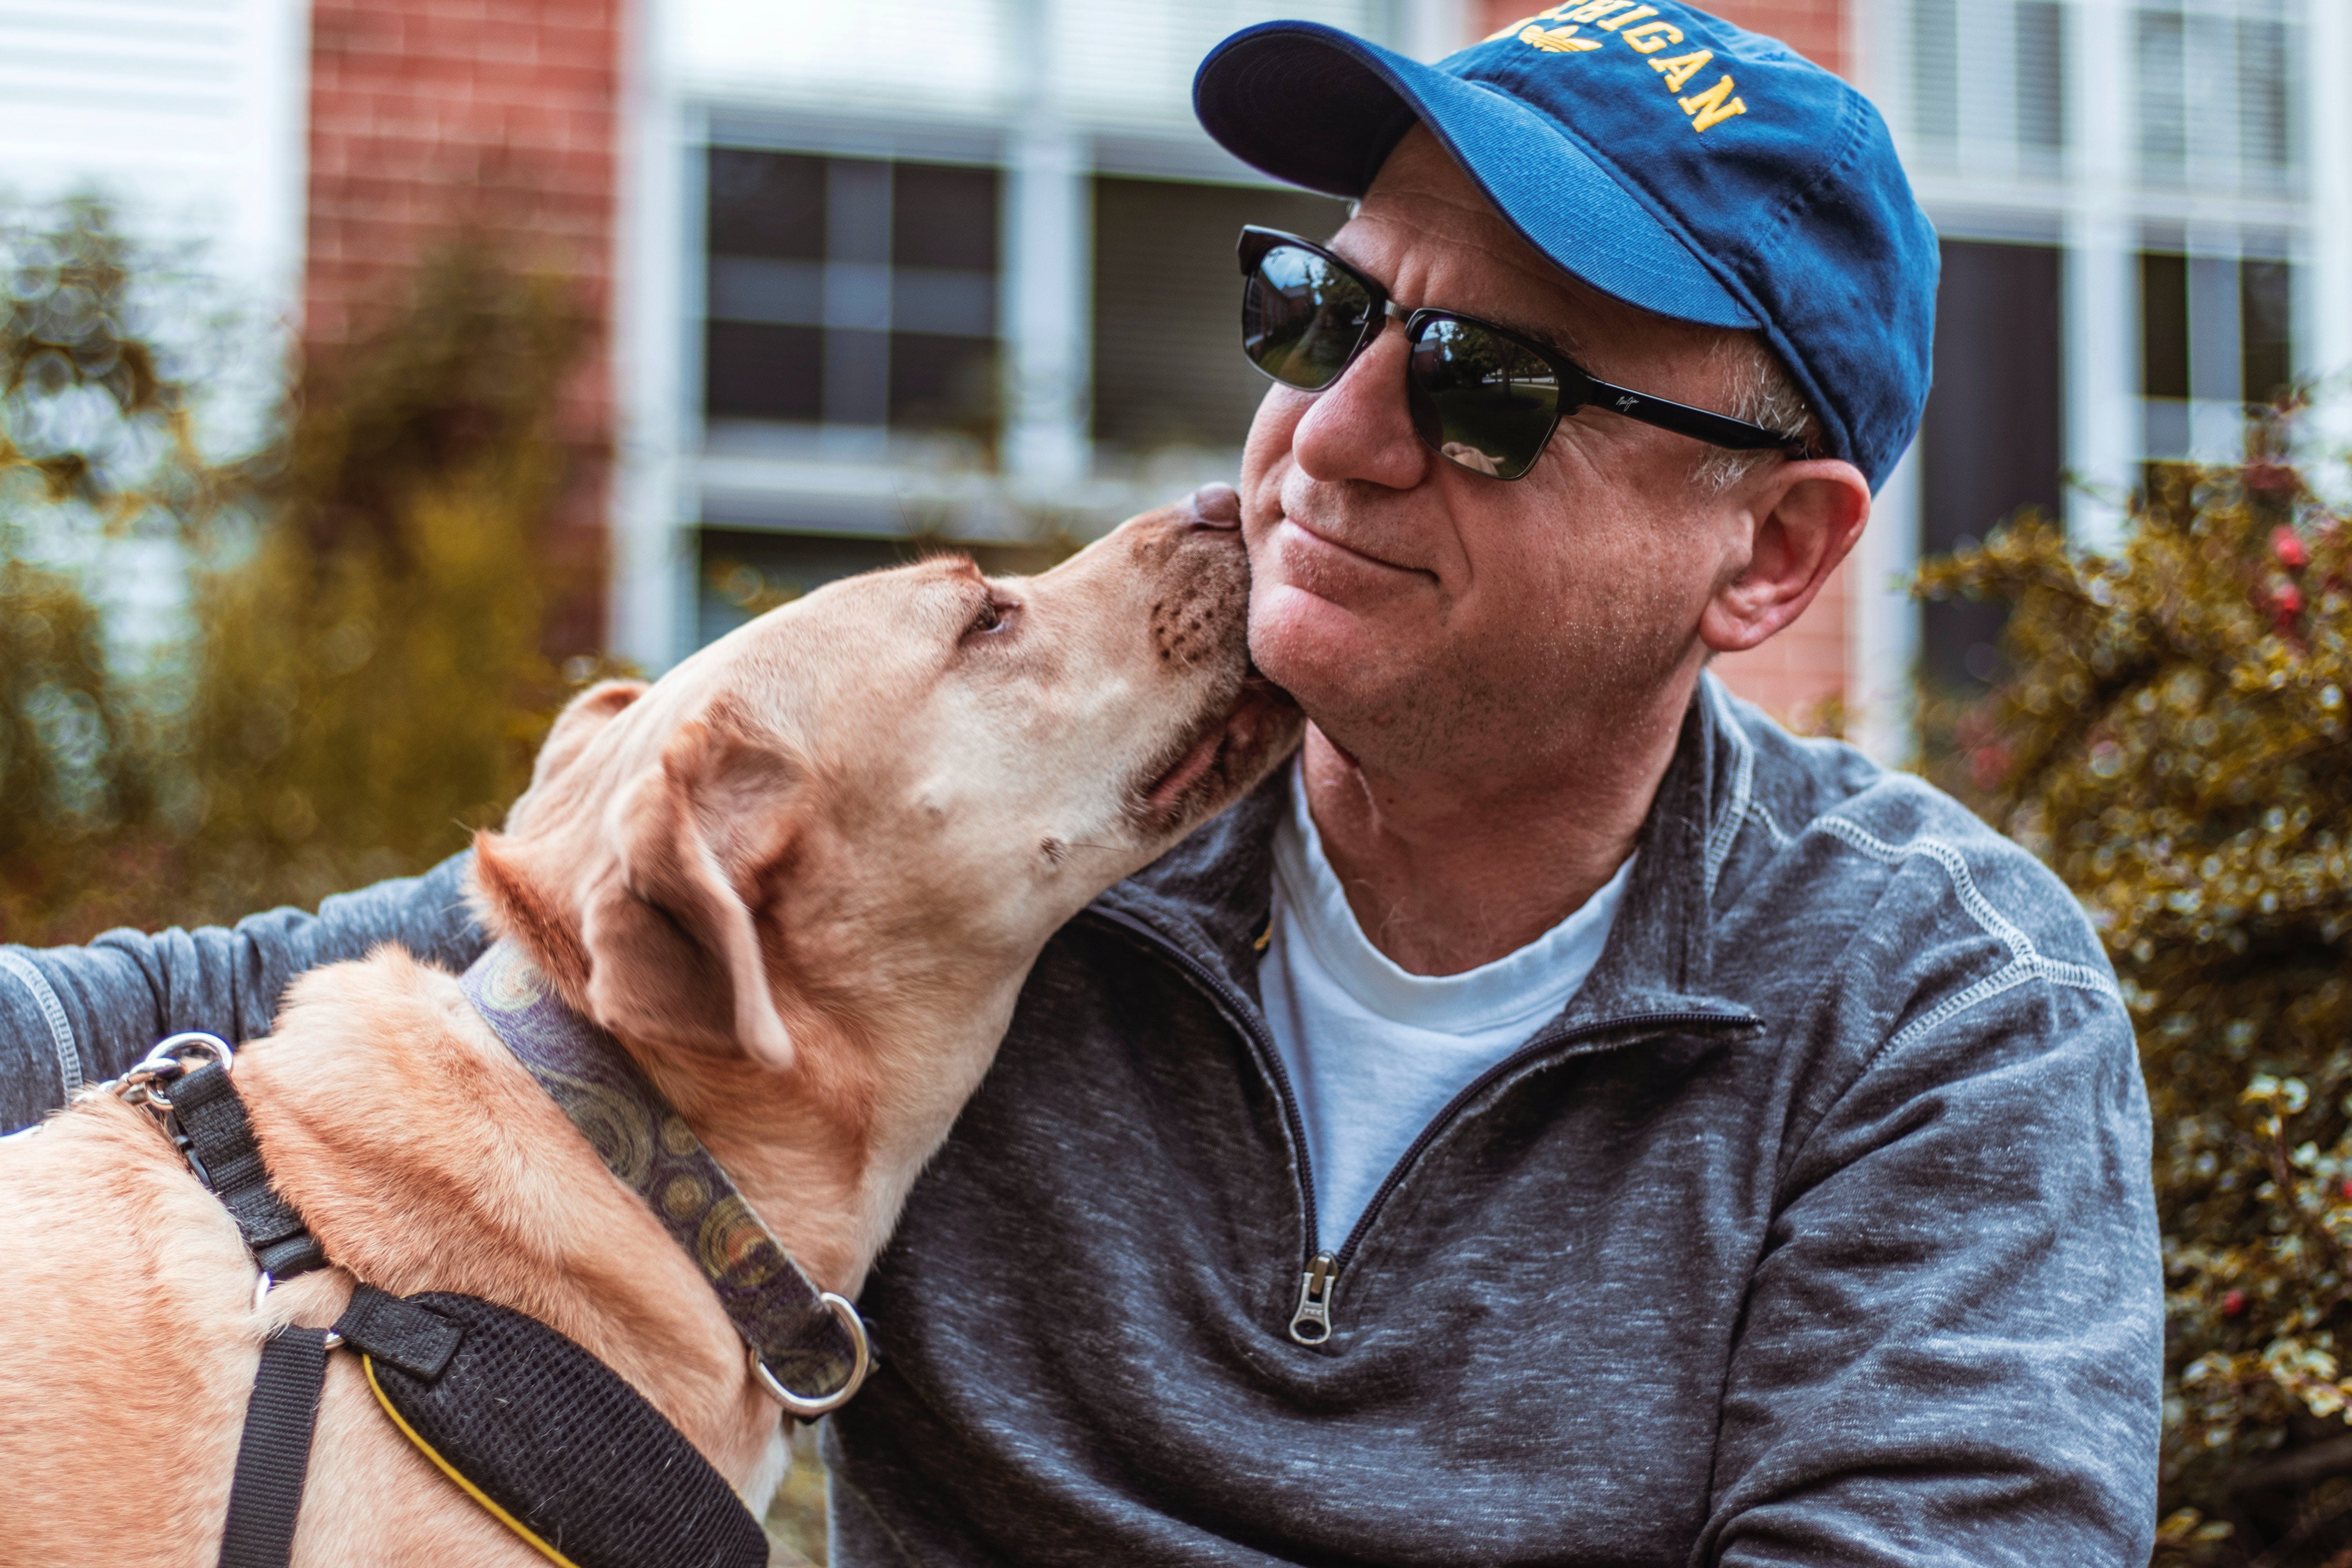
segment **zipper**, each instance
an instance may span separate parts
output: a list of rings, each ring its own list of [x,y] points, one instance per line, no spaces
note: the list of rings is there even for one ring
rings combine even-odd
[[[1286,1329],[1294,1342],[1311,1347],[1326,1342],[1333,1331],[1332,1310],[1337,1283],[1379,1212],[1417,1161],[1470,1102],[1502,1078],[1565,1047],[1618,1030],[1649,1031],[1692,1026],[1757,1028],[1764,1022],[1752,1015],[1683,1010],[1629,1015],[1597,1021],[1530,1041],[1485,1070],[1456,1094],[1426,1123],[1387,1173],[1336,1254],[1321,1249],[1308,1144],[1294,1089],[1280,1052],[1244,997],[1211,969],[1145,923],[1118,911],[1091,909],[1087,912],[1138,934],[1172,958],[1203,989],[1221,1003],[1234,1023],[1257,1048],[1276,1085],[1297,1157],[1306,1235],[1306,1250],[1296,1308]],[[1619,1044],[1634,1045],[1642,1036],[1636,1035]]]
[[[1331,1297],[1338,1266],[1330,1254],[1318,1252],[1312,1258],[1302,1276],[1298,1304],[1287,1329],[1291,1338],[1301,1345],[1316,1346],[1328,1340],[1331,1331]]]
[[[1621,1047],[1637,1043],[1650,1032],[1675,1027],[1711,1026],[1762,1027],[1762,1021],[1750,1015],[1733,1015],[1693,1010],[1624,1015],[1580,1026],[1548,1037],[1538,1037],[1486,1069],[1449,1100],[1415,1137],[1376,1190],[1331,1264],[1335,1273],[1348,1265],[1373,1218],[1412,1166],[1467,1104],[1500,1079],[1563,1047],[1621,1029],[1643,1031],[1618,1043]]]
[[[1269,1033],[1258,1025],[1251,1004],[1219,975],[1144,922],[1118,911],[1089,908],[1086,912],[1138,934],[1172,958],[1202,987],[1222,1003],[1231,1020],[1258,1049],[1275,1081],[1287,1129],[1297,1152],[1309,1264],[1318,1252],[1318,1230],[1315,1194],[1304,1122],[1286,1068]]]

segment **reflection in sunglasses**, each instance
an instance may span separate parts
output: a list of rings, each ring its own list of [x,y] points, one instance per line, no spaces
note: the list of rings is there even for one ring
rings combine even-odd
[[[1496,462],[1485,453],[1473,447],[1455,441],[1446,441],[1440,448],[1440,454],[1457,465],[1489,477],[1499,477],[1500,471]]]

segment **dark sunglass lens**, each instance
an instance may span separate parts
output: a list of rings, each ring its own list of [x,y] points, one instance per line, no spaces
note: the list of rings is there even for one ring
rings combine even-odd
[[[1278,245],[1270,248],[1245,281],[1243,322],[1244,353],[1266,374],[1291,386],[1317,392],[1330,384],[1345,368],[1362,334],[1372,303],[1359,281],[1315,253],[1295,246]]]
[[[1531,351],[1471,322],[1442,318],[1425,322],[1412,347],[1408,381],[1415,423],[1425,443],[1456,464],[1502,479],[1520,477],[1532,465],[1557,422],[1559,405],[1559,380],[1549,364]]]

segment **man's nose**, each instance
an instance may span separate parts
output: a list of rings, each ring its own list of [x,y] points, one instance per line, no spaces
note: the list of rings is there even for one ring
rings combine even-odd
[[[1380,332],[1332,385],[1318,395],[1293,429],[1293,456],[1310,479],[1327,481],[1360,479],[1397,489],[1410,489],[1427,477],[1430,457],[1414,430],[1405,395],[1404,374],[1410,347],[1402,323],[1384,320]]]

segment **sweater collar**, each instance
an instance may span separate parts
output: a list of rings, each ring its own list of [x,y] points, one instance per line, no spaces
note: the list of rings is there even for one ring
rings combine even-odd
[[[1754,753],[1737,707],[1712,674],[1703,674],[1683,721],[1677,744],[1636,843],[1637,858],[1607,945],[1599,962],[1554,1026],[1573,1028],[1640,1015],[1708,1011],[1746,1017],[1747,1008],[1713,992],[1712,909],[1723,867],[1749,807]],[[1257,996],[1258,938],[1270,918],[1274,829],[1288,805],[1291,769],[1278,766],[1255,790],[1202,826],[1151,865],[1102,894],[1090,907],[1120,921],[1140,924],[1252,1000]]]

